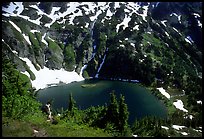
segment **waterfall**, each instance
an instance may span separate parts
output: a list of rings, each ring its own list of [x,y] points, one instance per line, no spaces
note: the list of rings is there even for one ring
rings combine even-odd
[[[93,50],[91,58],[88,62],[92,60],[95,56],[96,52],[95,53],[96,46],[97,45],[93,44]],[[92,40],[93,38],[93,31],[94,25],[97,19],[95,19],[92,24],[90,29],[91,35]],[[86,64],[81,68],[80,75],[82,78],[82,74],[83,72],[86,68],[88,64]]]
[[[108,50],[108,48],[106,48],[106,51],[104,55],[103,59],[99,67],[95,76],[95,78],[98,78],[98,76],[102,66],[103,66],[106,56],[106,53]]]

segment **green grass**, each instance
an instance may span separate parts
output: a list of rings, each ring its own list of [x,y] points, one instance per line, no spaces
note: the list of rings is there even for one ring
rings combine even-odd
[[[54,137],[58,136],[59,137],[64,137],[62,136],[71,137],[108,137],[112,136],[110,135],[102,130],[103,129],[95,129],[91,127],[89,127],[86,125],[79,125],[75,123],[70,122],[68,121],[67,123],[63,122],[59,123],[56,125],[52,125],[46,128],[48,132],[49,136]]]
[[[78,124],[71,121],[64,122],[66,121],[60,120],[56,125],[49,123],[51,122],[46,121],[46,116],[41,113],[39,113],[32,115],[28,115],[23,118],[23,120],[14,120],[4,117],[3,116],[2,123],[2,135],[5,137],[9,137],[7,136],[14,137],[32,137],[33,135],[33,130],[34,128],[39,131],[43,131],[48,137],[110,137],[111,135],[105,132],[102,129],[90,127],[84,124],[78,125]]]
[[[30,31],[29,33],[29,40],[30,40],[32,45],[36,47],[39,47],[39,43],[37,39],[35,38],[34,33],[33,35]]]
[[[28,137],[32,136],[32,129],[29,123],[17,120],[13,120],[6,117],[3,117],[2,120],[2,136],[5,137]]]
[[[48,43],[48,47],[55,52],[59,52],[61,48],[60,47],[58,44],[53,41],[49,39],[47,39]]]

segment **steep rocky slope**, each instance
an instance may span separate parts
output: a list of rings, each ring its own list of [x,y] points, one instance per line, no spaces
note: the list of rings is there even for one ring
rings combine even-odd
[[[72,2],[18,2],[11,3],[2,5],[2,37],[3,49],[18,66],[18,69],[23,72],[27,70],[34,81],[35,77],[27,65],[18,57],[27,58],[31,61],[37,70],[41,70],[45,67],[58,70],[62,68],[68,71],[74,71],[86,77],[107,78],[118,79],[137,80],[147,85],[160,81],[165,85],[176,86],[186,90],[190,84],[198,84],[202,78],[202,39],[201,34],[202,26],[201,22],[202,16],[202,3],[180,2],[136,2],[138,3],[130,2]]]

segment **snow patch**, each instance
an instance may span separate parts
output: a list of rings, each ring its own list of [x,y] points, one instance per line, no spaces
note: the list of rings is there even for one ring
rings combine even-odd
[[[169,128],[165,126],[161,126],[161,128],[168,130],[169,130]]]
[[[134,137],[138,137],[138,135],[131,135]]]
[[[129,16],[128,18],[126,14],[125,17],[123,21],[123,23],[122,21],[119,25],[118,23],[116,27],[116,32],[118,32],[120,26],[123,25],[125,25],[123,27],[123,31],[127,26],[128,28],[128,23],[131,19]]]
[[[187,119],[189,117],[192,121],[193,117],[192,115],[188,115],[183,118]]]
[[[37,71],[31,61],[27,58],[18,57],[21,59],[26,62],[26,63],[30,68],[30,69],[35,75],[36,78],[33,82],[31,79],[32,86],[36,88],[37,90],[46,88],[50,84],[58,84],[60,82],[66,83],[70,83],[74,81],[81,81],[85,79],[80,76],[74,71],[70,72],[66,71],[62,68],[59,70],[52,70],[46,67]],[[21,72],[23,73],[27,75],[27,73],[25,72]],[[30,77],[29,75],[28,77]]]
[[[186,128],[186,126],[173,125],[172,124],[172,128],[177,129],[175,130],[179,130],[183,128]]]
[[[179,132],[183,135],[188,135],[188,133],[184,132]]]
[[[11,23],[15,29],[21,33],[22,32],[20,28],[14,23],[11,21],[8,22]]]
[[[30,46],[31,44],[31,43],[29,39],[29,37],[24,34],[22,34],[25,39],[29,44]]]
[[[131,46],[135,47],[135,44],[134,43],[130,43],[131,45]]]
[[[197,100],[197,104],[201,104],[202,106],[202,101],[200,99],[198,102]]]
[[[173,102],[173,104],[176,108],[181,110],[185,112],[187,112],[189,111],[185,109],[182,101],[177,99],[177,102]]]
[[[166,37],[167,35],[169,39],[170,38],[169,34],[165,31]]]
[[[48,46],[48,44],[45,40],[46,32],[42,37],[42,42]]]
[[[15,15],[19,15],[23,10],[24,9],[23,2],[10,2],[10,5],[9,3],[8,8],[6,8],[2,6],[2,10],[8,13],[4,14],[2,14],[6,16]],[[17,12],[16,14],[12,13],[15,11],[15,8]],[[17,8],[18,6],[18,9],[16,9]]]
[[[202,134],[202,130],[200,130],[192,129],[197,132],[201,132]]]
[[[161,93],[163,95],[169,99],[170,99],[170,95],[162,88],[164,87],[159,87],[161,88],[157,88]]]
[[[196,13],[194,13],[192,14],[196,17],[194,18],[200,17],[200,15]]]
[[[80,74],[79,76],[83,78],[82,75],[83,71],[86,69],[87,65],[86,63],[81,69]]]
[[[192,44],[190,40],[186,38],[185,37],[185,41],[191,44]]]
[[[12,50],[13,53],[17,55],[18,55],[18,52],[14,50]]]
[[[166,23],[167,21],[168,20],[164,20],[160,22],[165,26],[166,27],[165,21]]]
[[[40,31],[36,30],[30,30],[30,32],[34,34],[35,32],[39,32],[40,34]]]
[[[138,12],[138,15],[142,16],[143,20],[147,22],[146,17],[147,17],[147,13],[149,5],[148,3],[148,5],[141,7],[144,8],[143,13],[144,14],[139,14]]]

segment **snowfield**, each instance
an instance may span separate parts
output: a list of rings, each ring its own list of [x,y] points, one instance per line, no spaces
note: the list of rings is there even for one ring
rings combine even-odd
[[[183,128],[186,128],[186,126],[173,125],[172,124],[172,128],[177,129],[175,130],[179,130]]]
[[[43,89],[48,87],[48,85],[55,84],[57,84],[61,82],[66,83],[70,83],[74,81],[81,81],[85,79],[74,71],[70,72],[63,70],[65,69],[55,70],[50,70],[49,68],[45,67],[44,68],[37,71],[34,66],[28,58],[24,58],[18,57],[21,59],[26,62],[26,63],[30,68],[31,71],[35,74],[36,78],[33,82],[31,79],[32,86],[36,88],[36,90]],[[25,72],[21,72],[29,77],[31,77],[30,76],[27,71]]]
[[[201,104],[202,106],[202,101],[200,99],[198,102],[197,100],[197,104]]]
[[[163,95],[169,99],[170,99],[170,95],[161,87],[159,88],[157,88],[161,93]]]
[[[181,110],[185,112],[187,112],[189,111],[185,109],[182,101],[177,99],[177,102],[173,102],[173,104],[176,108]]]
[[[168,130],[169,128],[165,126],[161,126],[161,128]]]

